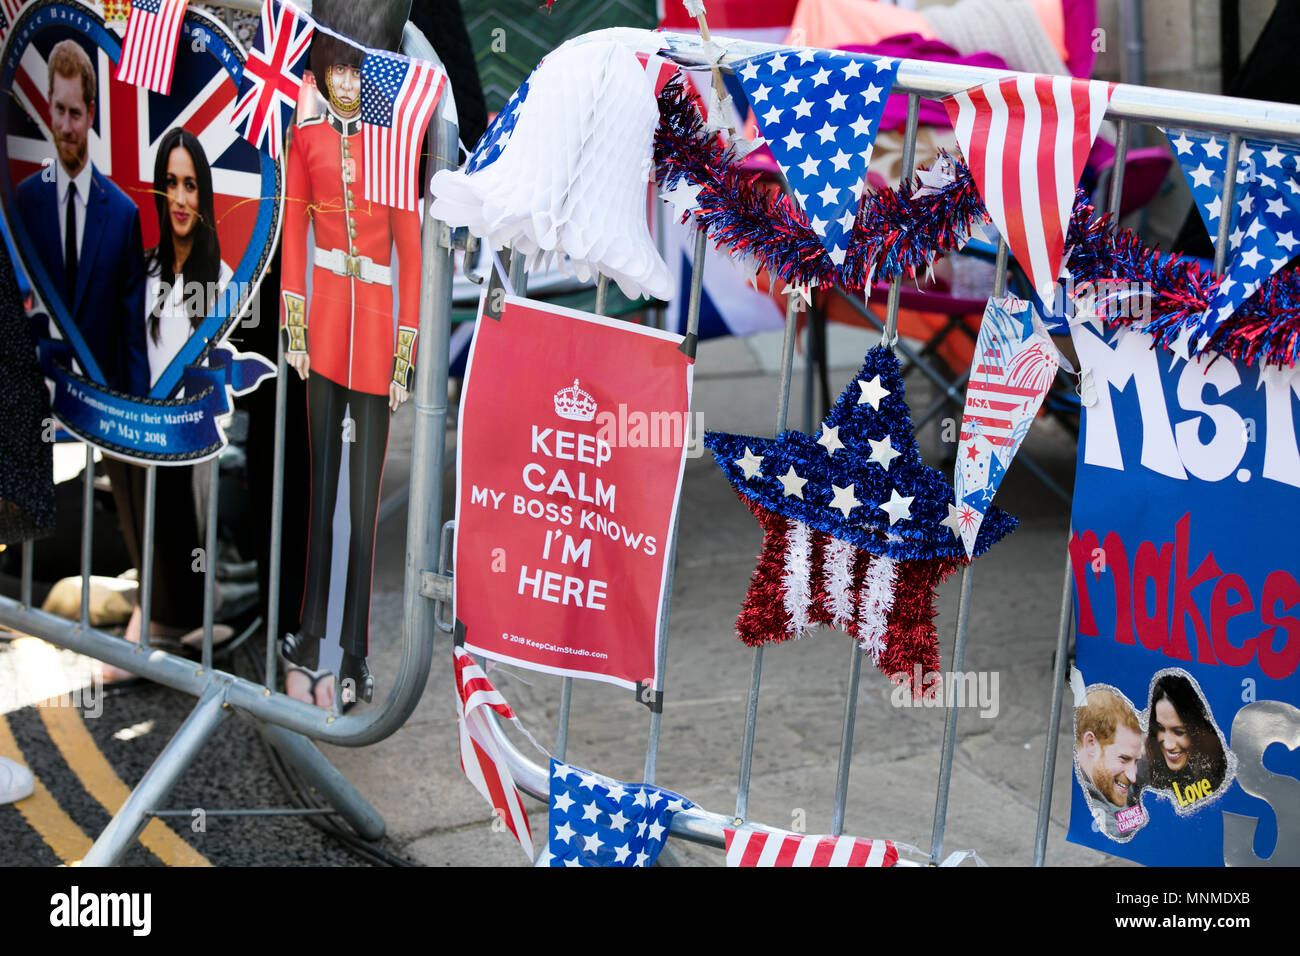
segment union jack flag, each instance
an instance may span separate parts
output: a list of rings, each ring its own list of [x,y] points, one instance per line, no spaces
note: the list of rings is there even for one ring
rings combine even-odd
[[[441,95],[446,78],[442,70],[431,63],[413,60],[394,54],[370,50],[363,61],[361,77],[361,116],[364,134],[365,172],[364,196],[366,200],[410,211],[415,211],[419,192],[418,167],[425,130]]]
[[[167,95],[170,91],[177,48],[188,0],[133,0],[122,49],[117,78],[124,82],[138,84],[152,91]]]
[[[887,867],[896,865],[899,857],[896,845],[890,841],[865,839],[846,836],[805,835],[748,827],[740,829],[724,828],[727,867]]]
[[[314,28],[312,21],[301,15],[291,5],[273,0],[265,0],[262,8],[259,29],[246,63],[232,120],[240,135],[274,158],[278,158],[283,146],[284,132],[291,120],[296,104]]]

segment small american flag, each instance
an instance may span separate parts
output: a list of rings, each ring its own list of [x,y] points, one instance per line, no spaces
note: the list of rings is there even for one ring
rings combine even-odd
[[[1066,230],[1079,177],[1105,114],[1114,84],[1061,77],[1023,75],[994,81],[958,93],[944,101],[959,144],[990,214],[1018,262],[1024,267],[1040,296],[1049,297],[1060,272]]]
[[[805,835],[747,827],[737,830],[724,827],[727,867],[885,867],[897,865],[899,857],[896,845],[890,841],[864,839],[845,836]]]
[[[425,130],[440,97],[446,79],[443,71],[431,63],[409,59],[400,55],[370,50],[362,64],[361,118],[364,130],[365,166],[365,200],[415,212],[419,192],[418,167]]]
[[[0,5],[0,40],[6,35],[9,29],[17,20],[27,0],[1,0]]]
[[[285,129],[291,120],[302,82],[308,51],[314,31],[313,22],[289,5],[272,0],[264,0],[257,34],[247,58],[231,123],[243,137],[275,159],[282,149]]]
[[[469,781],[487,800],[517,840],[529,859],[533,859],[533,844],[529,821],[508,765],[496,744],[485,709],[489,709],[514,723],[519,729],[523,730],[509,705],[488,679],[485,673],[464,648],[457,646],[454,650],[455,674],[457,693],[456,703],[460,742],[460,757],[462,769]]]
[[[116,78],[120,81],[141,86],[152,91],[166,95],[170,92],[178,43],[188,0],[133,0]]]

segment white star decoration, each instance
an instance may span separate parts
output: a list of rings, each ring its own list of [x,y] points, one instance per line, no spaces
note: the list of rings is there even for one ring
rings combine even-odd
[[[890,436],[886,435],[882,441],[867,439],[872,449],[869,459],[881,465],[884,470],[888,471],[889,465],[894,458],[898,457],[902,454],[893,449]]]
[[[858,507],[862,503],[854,496],[854,485],[850,484],[846,488],[842,488],[832,483],[833,497],[828,507],[841,510],[844,518],[848,518],[849,514],[854,507]]]
[[[890,525],[894,525],[897,521],[911,518],[910,508],[915,496],[900,496],[896,488],[891,490],[890,500],[877,506],[889,515]]]
[[[676,214],[679,219],[698,207],[698,197],[701,187],[682,178],[671,191],[661,193],[661,197],[664,201],[672,203]]]
[[[746,479],[752,479],[757,476],[761,477],[762,475],[760,468],[763,456],[754,456],[750,448],[746,446],[745,454],[741,459],[737,459],[735,462],[742,470]]]
[[[960,531],[962,511],[951,503],[948,503],[948,513],[947,517],[941,520],[940,524],[950,528],[954,537],[960,538]]]
[[[807,479],[799,477],[791,465],[786,474],[778,477],[783,489],[783,497],[788,496],[792,496],[804,499],[803,488],[807,483]]]
[[[860,379],[858,383],[862,393],[859,398],[857,404],[870,404],[873,410],[879,411],[879,401],[892,393],[881,385],[881,378],[878,374],[869,382]]]
[[[816,441],[827,449],[828,455],[833,456],[835,451],[845,447],[840,440],[838,434],[839,426],[831,428],[822,423],[822,436]]]

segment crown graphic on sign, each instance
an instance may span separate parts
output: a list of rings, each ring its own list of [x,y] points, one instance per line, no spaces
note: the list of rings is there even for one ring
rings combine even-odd
[[[563,388],[554,394],[554,407],[557,414],[563,418],[578,421],[591,421],[595,415],[597,404],[590,394],[580,388],[576,377],[572,386]]]

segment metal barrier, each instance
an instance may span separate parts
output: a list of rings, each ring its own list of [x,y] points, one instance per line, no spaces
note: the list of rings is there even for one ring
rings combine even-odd
[[[223,719],[235,708],[247,714],[309,783],[317,788],[359,835],[374,840],[384,833],[384,820],[307,738],[345,746],[362,746],[382,740],[400,728],[416,707],[429,675],[435,631],[432,606],[421,595],[422,575],[430,574],[437,561],[447,409],[447,363],[453,265],[451,233],[444,225],[425,216],[422,232],[423,279],[418,329],[422,352],[411,397],[415,418],[410,477],[410,496],[421,506],[408,509],[401,664],[388,696],[380,705],[356,716],[329,712],[276,692],[280,584],[277,572],[270,576],[265,681],[257,683],[212,667],[216,560],[206,561],[202,651],[199,663],[150,647],[147,623],[137,645],[89,626],[94,464],[92,448],[86,448],[81,546],[82,593],[80,621],[66,621],[31,606],[34,545],[24,543],[20,599],[0,598],[0,625],[105,662],[198,698],[198,703],[86,855],[83,866],[111,865],[119,861]],[[280,564],[287,361],[281,344],[278,367],[270,561],[274,570]],[[427,133],[428,173],[457,165],[458,127],[454,98],[449,86],[443,92]],[[147,466],[140,596],[142,620],[150,621],[157,466]],[[215,555],[218,461],[208,463],[207,554]],[[429,42],[413,25],[406,25],[402,49],[413,57],[439,62]],[[217,0],[224,6],[255,13],[262,7],[256,0]]]
[[[1108,209],[1117,212],[1123,185],[1123,168],[1134,125],[1145,123],[1219,131],[1228,136],[1227,169],[1235,169],[1243,134],[1300,138],[1300,108],[1288,105],[1120,84],[1114,88],[1106,116],[1118,122],[1114,174],[1109,185]],[[677,837],[716,848],[725,847],[724,829],[746,823],[763,663],[763,647],[754,650],[742,740],[735,812],[730,816],[696,807],[673,815],[670,832]],[[909,95],[901,178],[908,180],[913,173],[920,98],[939,100],[990,80],[1018,74],[952,64],[902,60],[893,91]],[[1039,866],[1044,862],[1073,609],[1072,576],[1067,552],[1033,860]],[[714,36],[708,45],[697,35],[665,33],[669,50],[662,54],[687,69],[707,70],[716,65],[730,72],[751,57],[785,48],[779,45]],[[843,715],[831,829],[834,836],[842,832],[851,761],[862,655],[851,641],[848,686]],[[928,862],[941,863],[958,722],[958,708],[947,708]],[[498,724],[494,724],[497,740],[520,787],[544,802],[549,796],[548,772],[516,747]],[[776,416],[776,433],[786,429],[796,324],[792,302],[787,308]],[[950,670],[963,670],[973,587],[973,564],[967,564],[962,574]],[[901,281],[897,276],[890,283],[881,342],[916,363],[916,351],[896,337]],[[697,232],[692,273],[689,320],[691,332],[697,328],[702,271],[708,237]],[[644,780],[654,782],[660,714],[651,714]],[[996,257],[993,295],[1005,295],[1009,255],[1005,241],[999,241]],[[563,683],[556,756],[563,758],[572,685]],[[1230,216],[1222,218],[1214,269],[1221,274],[1227,249]],[[1231,208],[1236,177],[1225,177],[1223,208]],[[572,42],[601,39],[614,35],[614,31],[599,31]],[[942,394],[951,386],[945,381],[935,381]],[[671,601],[671,581],[664,601]]]

